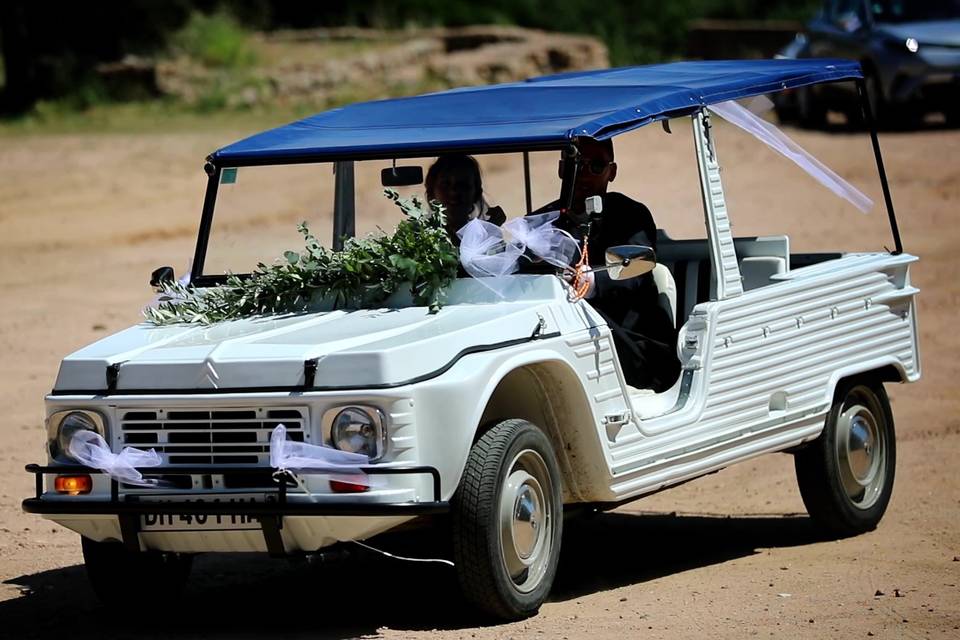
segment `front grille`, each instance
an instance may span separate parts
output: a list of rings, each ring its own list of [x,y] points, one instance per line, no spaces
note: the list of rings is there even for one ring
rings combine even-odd
[[[287,439],[303,442],[308,422],[308,413],[306,407],[296,408],[278,408],[159,409],[139,409],[121,410],[120,420],[123,445],[147,449],[152,448],[162,455],[165,464],[201,465],[205,464],[220,465],[239,464],[246,465],[269,465],[269,438],[275,427],[282,424],[287,428]]]

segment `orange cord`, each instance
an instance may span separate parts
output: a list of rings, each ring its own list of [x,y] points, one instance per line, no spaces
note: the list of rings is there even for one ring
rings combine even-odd
[[[580,259],[574,267],[574,275],[571,284],[573,291],[570,301],[575,302],[581,300],[587,295],[590,285],[589,279],[585,278],[585,267],[589,268],[588,235],[583,238],[583,246]]]

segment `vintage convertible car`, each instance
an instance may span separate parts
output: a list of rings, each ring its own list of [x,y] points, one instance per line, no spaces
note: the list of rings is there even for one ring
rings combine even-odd
[[[811,516],[828,532],[845,536],[875,528],[891,496],[895,464],[894,421],[883,384],[918,380],[920,374],[915,299],[909,268],[918,259],[903,252],[875,133],[872,138],[895,249],[870,253],[791,253],[787,236],[733,237],[728,217],[711,114],[729,101],[827,81],[863,82],[858,63],[838,60],[771,60],[741,62],[693,62],[568,74],[522,82],[351,105],[247,138],[210,154],[205,168],[209,178],[192,269],[193,287],[218,287],[235,246],[217,243],[222,206],[239,177],[280,168],[304,169],[306,178],[283,183],[284,190],[308,189],[315,178],[330,177],[334,239],[355,233],[356,165],[460,152],[482,154],[576,153],[584,139],[606,139],[658,121],[687,122],[691,129],[707,236],[677,241],[660,232],[657,253],[665,302],[676,321],[681,374],[671,389],[661,393],[627,386],[608,326],[587,300],[573,300],[566,282],[552,274],[509,275],[496,293],[474,278],[455,279],[444,308],[434,315],[399,293],[378,309],[320,309],[304,314],[231,320],[208,326],[139,324],[65,357],[46,405],[49,460],[26,468],[36,476],[36,493],[22,507],[80,533],[89,577],[106,603],[177,593],[187,577],[192,553],[265,552],[278,556],[309,554],[416,523],[449,526],[456,574],[467,600],[492,615],[506,620],[534,614],[549,594],[556,570],[565,508],[579,505],[607,509],[764,453],[793,452],[800,489]],[[290,440],[366,454],[370,461],[356,470],[367,482],[316,472],[271,467],[271,432],[282,423]],[[111,448],[155,448],[164,464],[139,470],[163,484],[145,488],[110,473],[109,465],[82,466],[70,456],[72,440],[98,433]],[[251,245],[268,240],[255,221],[220,229]],[[578,163],[566,163],[560,193],[569,203]],[[261,184],[277,186],[271,173]]]

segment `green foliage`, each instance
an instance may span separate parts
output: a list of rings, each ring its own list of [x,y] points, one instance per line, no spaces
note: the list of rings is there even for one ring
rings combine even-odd
[[[458,261],[457,253],[444,228],[445,220],[442,207],[433,202],[426,211],[418,198],[401,199],[395,191],[385,190],[386,196],[395,202],[405,215],[392,235],[374,235],[361,239],[347,239],[342,251],[332,251],[322,246],[303,222],[298,228],[304,237],[304,251],[288,251],[272,265],[259,264],[254,273],[247,277],[231,275],[223,286],[201,290],[175,283],[166,284],[162,293],[165,300],[159,306],[143,311],[147,320],[158,325],[185,323],[209,324],[232,319],[269,314],[305,312],[320,299],[332,297],[337,307],[362,308],[380,304],[407,282],[414,302],[435,312],[442,306],[446,288],[456,276]]]
[[[231,15],[223,12],[207,15],[195,11],[181,30],[174,34],[172,41],[174,47],[207,66],[234,69],[252,66],[256,61],[256,55],[249,42],[248,34]]]
[[[609,0],[601,4],[590,0],[487,0],[483,2],[440,0],[356,0],[335,11],[327,11],[322,18],[324,25],[347,23],[385,28],[399,28],[409,24],[457,26],[476,24],[512,24],[551,31],[591,34],[601,38],[607,44],[613,66],[656,62],[684,56],[689,21],[704,18],[742,19],[760,20],[774,18],[809,19],[821,4],[821,0],[660,0]],[[287,20],[301,26],[308,26],[310,17],[304,10],[298,21]]]

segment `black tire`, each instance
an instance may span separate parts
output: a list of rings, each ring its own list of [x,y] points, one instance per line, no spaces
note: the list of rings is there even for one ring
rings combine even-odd
[[[951,105],[946,108],[943,113],[947,126],[951,128],[960,128],[960,96],[958,96]]]
[[[889,127],[892,122],[893,116],[892,110],[883,93],[880,80],[876,71],[869,66],[864,69],[864,81],[866,94],[870,103],[871,109],[877,128],[881,129]]]
[[[540,429],[527,421],[514,419],[500,422],[484,433],[471,449],[460,484],[452,500],[453,554],[459,583],[467,601],[483,612],[501,620],[515,620],[534,615],[549,594],[556,572],[561,542],[563,514],[558,464],[550,442]],[[504,531],[503,525],[505,517],[509,524]]]
[[[870,380],[851,380],[840,384],[822,434],[808,446],[795,454],[795,465],[800,492],[808,512],[815,522],[831,535],[845,537],[873,530],[882,518],[891,497],[895,477],[896,453],[894,422],[887,395],[881,383]]]
[[[123,608],[133,606],[153,605],[159,602],[174,602],[179,598],[189,576],[192,565],[192,556],[183,554],[152,552],[132,552],[125,549],[120,542],[97,542],[82,536],[82,549],[88,578],[99,600],[109,608]]]

